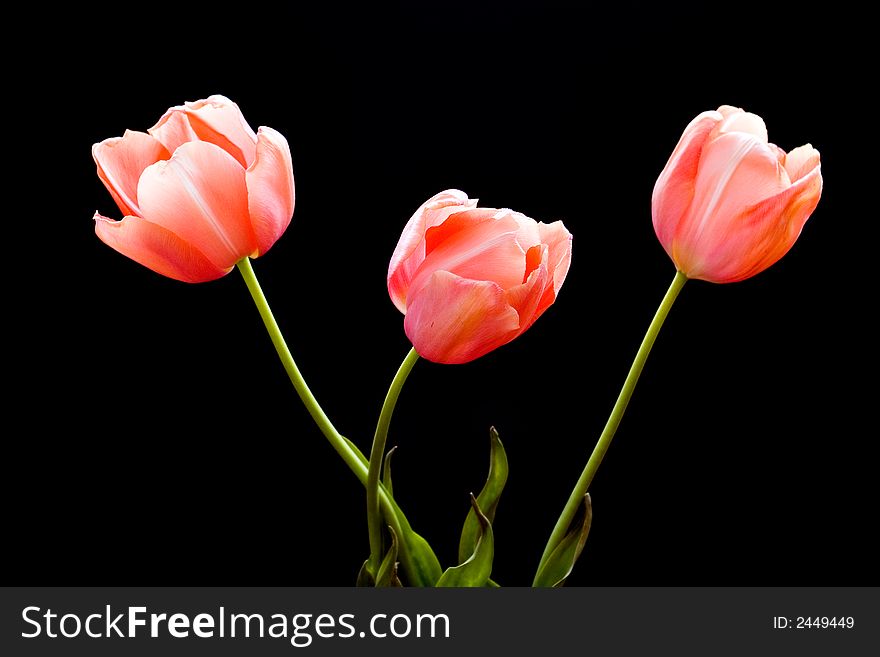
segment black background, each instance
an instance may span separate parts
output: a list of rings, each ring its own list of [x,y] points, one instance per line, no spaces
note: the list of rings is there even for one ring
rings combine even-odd
[[[773,142],[788,150],[809,141],[821,151],[826,191],[798,242],[783,260],[754,279],[728,286],[689,282],[664,327],[617,437],[592,486],[595,525],[571,585],[877,585],[876,385],[875,188],[871,166],[875,53],[859,13],[744,3],[713,8],[679,3],[417,2],[233,7],[159,5],[135,10],[56,9],[17,22],[18,46],[7,46],[6,236],[4,530],[6,578],[19,584],[350,585],[368,551],[362,488],[317,431],[292,391],[239,275],[191,286],[158,276],[104,246],[93,234],[92,213],[120,216],[97,177],[89,149],[95,141],[152,126],[167,107],[221,92],[237,102],[252,126],[270,125],[287,136],[293,155],[298,197],[293,222],[279,243],[253,265],[306,379],[339,430],[367,451],[385,390],[409,345],[384,285],[388,262],[405,221],[424,200],[445,188],[458,187],[487,207],[510,207],[542,221],[562,219],[574,235],[573,267],[557,302],[524,337],[466,366],[418,363],[400,399],[388,440],[396,446],[395,491],[412,524],[451,566],[469,497],[485,479],[489,425],[496,425],[508,450],[512,473],[496,519],[495,578],[504,585],[528,585],[547,537],[607,417],[639,342],[674,272],[650,225],[653,183],[690,118],[729,103],[763,116]]]

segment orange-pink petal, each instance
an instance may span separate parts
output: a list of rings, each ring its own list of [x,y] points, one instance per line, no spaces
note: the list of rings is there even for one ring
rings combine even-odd
[[[184,107],[179,106],[168,109],[154,126],[148,129],[148,133],[164,145],[168,152],[173,154],[178,147],[185,143],[199,140],[198,136],[190,122]]]
[[[393,303],[401,312],[405,313],[407,293],[413,277],[425,257],[425,234],[428,229],[444,222],[452,213],[475,206],[477,201],[469,198],[460,190],[450,189],[435,195],[419,207],[407,223],[393,253],[389,266],[387,277],[388,290]]]
[[[246,181],[249,213],[258,248],[257,256],[266,252],[288,227],[294,210],[295,198],[295,189],[291,155],[288,143],[282,135],[271,128],[260,127],[257,136],[256,154],[253,163],[246,173]]]
[[[185,282],[194,283],[209,281],[219,278],[226,274],[231,268],[217,267],[196,248],[165,228],[137,216],[126,216],[120,221],[113,221],[96,213],[94,217],[96,235],[106,244],[120,253],[162,275]]]
[[[527,279],[521,284],[505,290],[505,296],[508,304],[517,311],[520,326],[517,335],[521,334],[528,329],[546,308],[539,308],[547,289],[553,290],[552,278],[548,271],[548,245],[541,244],[533,247],[529,250],[529,261],[538,263],[529,273]]]
[[[222,95],[212,95],[208,99],[185,103],[184,105],[170,108],[148,132],[164,144],[171,153],[184,143],[197,140],[205,141],[219,146],[235,158],[245,169],[252,164],[255,156],[256,136],[244,118],[238,106],[232,101]]]
[[[138,188],[138,198],[143,216],[151,222],[162,226],[197,248],[219,269],[229,268],[242,258],[257,253],[257,243],[249,217],[245,170],[232,156],[216,145],[206,142],[189,142],[177,148],[171,159],[151,165],[142,174]]]
[[[142,132],[126,130],[122,137],[109,138],[92,146],[92,154],[97,166],[98,176],[111,194],[123,215],[138,215],[137,186],[142,172],[150,165],[160,160],[166,159],[171,156],[161,143],[150,135]]]
[[[468,362],[510,341],[518,334],[520,326],[518,313],[507,301],[504,291],[494,282],[465,279],[445,271],[436,271],[409,302],[404,323],[405,332],[419,355],[433,362],[453,364]]]
[[[452,214],[441,224],[428,229],[425,236],[425,245],[426,256],[410,285],[410,291],[417,290],[434,271],[441,270],[448,271],[464,278],[493,281],[504,289],[523,283],[525,272],[525,252],[517,241],[518,223],[510,213],[488,208],[473,208]]]
[[[761,117],[752,113],[746,112],[739,108],[732,108],[728,106],[723,106],[718,110],[725,118],[716,129],[716,133],[740,132],[752,135],[764,143],[768,143],[768,134],[765,122]]]
[[[546,244],[548,248],[547,265],[552,277],[552,288],[557,294],[570,270],[572,251],[572,235],[561,221],[556,221],[549,224],[538,222],[538,229],[541,243]]]
[[[694,195],[694,185],[704,145],[711,134],[723,119],[722,114],[713,111],[700,113],[687,127],[655,184],[652,197],[652,211],[654,228],[661,243],[671,256],[671,246],[679,221],[687,212]]]
[[[736,282],[758,274],[776,262],[788,252],[797,240],[807,220],[817,206],[822,192],[822,179],[820,169],[817,165],[812,171],[778,194],[744,209],[738,217],[729,223],[723,240],[707,255],[703,269],[687,274],[693,278],[700,278],[718,283]]]
[[[237,104],[222,95],[212,95],[208,99],[185,103],[185,111],[195,132],[201,140],[210,142],[222,147],[234,157],[246,168],[252,165],[256,156],[257,136],[245,119]]]
[[[820,165],[820,154],[810,143],[791,150],[784,159],[784,165],[792,182],[799,180],[810,173]]]
[[[549,225],[539,224],[542,240],[548,247],[548,251],[544,257],[547,263],[549,278],[531,321],[532,323],[539,317],[554,303],[559,291],[567,276],[571,262],[572,237],[560,220]]]
[[[687,275],[706,270],[715,253],[726,249],[735,222],[745,208],[778,194],[790,185],[788,174],[779,161],[776,152],[753,135],[743,132],[728,132],[712,140],[704,147],[695,182],[695,193],[687,213],[678,220],[671,248],[673,259]]]

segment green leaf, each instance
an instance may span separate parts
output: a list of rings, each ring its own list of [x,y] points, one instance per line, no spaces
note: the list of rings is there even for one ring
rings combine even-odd
[[[507,457],[496,428],[490,427],[490,459],[489,470],[486,483],[477,498],[477,502],[489,521],[493,524],[500,496],[507,480],[509,470]],[[467,516],[461,534],[458,556],[459,563],[463,563],[474,551],[481,529],[477,516],[472,507]]]
[[[405,575],[407,584],[411,586],[422,587],[433,587],[442,574],[441,566],[429,543],[412,529],[406,517],[393,497],[389,493],[388,498],[393,511],[394,518],[386,517],[386,522],[399,530],[399,542],[398,549],[400,565]],[[393,522],[395,517],[398,525]],[[384,484],[380,484],[384,490]]]
[[[401,512],[398,517],[402,534],[399,547],[399,559],[406,576],[407,582],[410,586],[425,587],[435,586],[442,573],[441,566],[429,543],[421,536],[413,531],[405,517]],[[397,506],[392,499],[392,506]]]
[[[465,561],[461,565],[448,568],[442,575],[436,583],[436,587],[485,587],[490,579],[494,554],[494,537],[491,523],[481,510],[476,498],[471,494],[472,506],[479,523],[480,531],[473,554]]]
[[[401,581],[398,576],[398,549],[399,543],[395,532],[392,527],[388,525],[388,530],[391,536],[391,545],[376,573],[372,573],[369,566],[370,559],[365,560],[357,576],[356,587],[402,587]]]
[[[393,490],[390,465],[392,456],[398,447],[395,446],[390,449],[385,456],[383,466],[383,471],[382,482],[389,496],[393,497]]]
[[[533,586],[538,587],[557,587],[562,586],[572,570],[583,549],[589,533],[592,517],[591,496],[587,493],[578,515],[570,526],[569,531],[552,553],[536,576]]]
[[[384,485],[379,484],[388,496],[394,514],[400,527],[400,533],[398,537],[398,558],[409,586],[426,587],[433,587],[442,574],[442,568],[429,543],[412,529],[405,515]],[[361,451],[348,439],[344,438],[363,464],[367,465],[368,461]],[[394,525],[393,520],[386,515],[386,522],[390,525]]]
[[[357,576],[356,583],[356,587],[371,587],[375,586],[375,579],[369,570],[369,558],[363,564],[360,569]]]
[[[344,436],[340,436],[352,450],[353,452],[365,466],[368,466],[368,460],[366,456],[362,452],[353,442]]]
[[[376,579],[375,587],[398,587],[402,586],[397,574],[398,563],[397,559],[398,555],[398,542],[396,534],[393,529],[389,525],[388,529],[391,535],[391,545],[379,569]]]

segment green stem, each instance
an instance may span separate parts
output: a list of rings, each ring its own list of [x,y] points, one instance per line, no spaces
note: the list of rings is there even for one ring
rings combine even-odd
[[[414,347],[409,352],[401,364],[387,392],[379,417],[370,454],[368,475],[366,484],[367,500],[367,515],[370,549],[369,572],[376,574],[382,561],[382,529],[379,499],[379,483],[389,426],[399,395],[408,376],[419,357]]]
[[[658,309],[643,339],[615,404],[597,443],[560,516],[549,539],[536,572],[540,572],[549,557],[565,536],[604,456],[608,449],[622,418],[656,338],[673,304],[687,279],[683,273],[677,272]]]
[[[321,431],[337,452],[357,476],[364,469],[364,481],[366,474],[365,467],[356,454],[347,440],[339,434],[317,401],[301,374],[285,341],[251,265],[250,260],[246,257],[236,264],[251,294],[283,366],[305,407]]]
[[[302,376],[294,360],[264,295],[248,258],[238,261],[237,266],[254,301],[284,368],[300,398],[311,416],[327,440],[362,484],[366,486],[369,473],[367,460],[358,449],[337,431],[315,398]],[[379,500],[386,519],[398,536],[404,536],[403,525],[405,518],[381,485],[378,491]],[[401,561],[406,569],[411,571],[414,567],[405,545],[401,545]]]

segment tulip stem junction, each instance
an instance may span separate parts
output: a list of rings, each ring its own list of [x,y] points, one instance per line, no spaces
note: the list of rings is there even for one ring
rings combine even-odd
[[[399,395],[408,376],[419,357],[418,353],[412,348],[402,362],[387,392],[379,417],[370,454],[368,475],[366,484],[367,502],[367,515],[370,550],[370,558],[368,564],[368,571],[375,576],[378,572],[383,556],[382,528],[379,497],[380,476],[390,423]]]
[[[366,486],[369,474],[368,463],[363,454],[347,439],[338,432],[317,401],[300,372],[287,345],[247,256],[236,264],[254,301],[284,368],[300,398],[311,416],[331,445],[362,484]],[[403,536],[406,519],[380,483],[378,490],[378,498],[386,520],[398,536]],[[409,572],[413,572],[415,568],[405,542],[399,545],[401,565]]]
[[[677,272],[653,318],[638,350],[615,404],[597,443],[554,528],[542,556],[537,572],[539,573],[555,549],[566,535],[599,466],[610,444],[621,421],[649,354],[660,330],[673,304],[687,279],[683,273]]]

